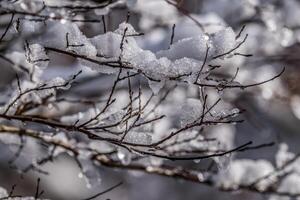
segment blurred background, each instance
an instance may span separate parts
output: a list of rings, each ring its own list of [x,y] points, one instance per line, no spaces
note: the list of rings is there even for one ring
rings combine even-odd
[[[251,57],[235,56],[227,60],[222,72],[224,76],[234,73],[236,68],[240,69],[237,80],[243,83],[262,81],[277,74],[284,66],[286,70],[283,75],[278,79],[251,89],[230,91],[221,94],[224,100],[232,103],[236,107],[247,111],[240,117],[246,121],[241,124],[224,126],[217,130],[221,134],[234,136],[234,144],[241,144],[250,140],[257,144],[275,142],[275,146],[251,151],[241,152],[235,155],[236,158],[266,159],[274,163],[274,157],[280,143],[284,142],[288,144],[292,152],[300,152],[299,142],[300,138],[300,73],[299,62],[300,48],[299,44],[300,36],[300,1],[294,0],[177,0],[179,9],[163,0],[140,0],[136,2],[127,0],[114,7],[110,8],[109,12],[99,9],[94,12],[104,13],[108,32],[117,29],[119,24],[126,20],[127,12],[130,11],[130,22],[137,31],[146,34],[136,39],[142,48],[155,52],[168,48],[172,32],[172,26],[176,23],[174,42],[187,37],[191,37],[202,32],[188,16],[195,18],[205,26],[206,31],[212,33],[221,26],[231,26],[237,34],[245,24],[245,29],[242,34],[250,34],[239,52],[252,55]],[[60,199],[81,199],[103,190],[122,180],[123,185],[98,198],[101,199],[124,200],[137,200],[144,199],[151,200],[162,199],[169,200],[192,199],[214,199],[218,200],[235,199],[266,199],[262,195],[246,192],[227,193],[199,184],[135,172],[120,171],[99,167],[102,182],[98,187],[86,188],[86,182],[79,176],[80,170],[74,160],[67,155],[61,155],[52,163],[44,164],[43,169],[49,172],[50,176],[31,172],[20,175],[17,171],[10,168],[7,163],[10,153],[6,146],[0,143],[0,185],[9,190],[16,183],[15,194],[33,195],[36,189],[37,177],[41,177],[41,187],[45,192],[43,198]],[[84,98],[93,98],[101,95],[110,84],[110,75],[95,75],[87,71],[67,93],[80,95]],[[56,54],[50,54],[50,63],[43,75],[45,79],[57,76],[68,76],[82,68],[74,59]],[[0,89],[9,86],[15,77],[14,72],[9,64],[0,59]],[[81,30],[89,38],[104,32],[103,26],[99,24],[85,23],[78,23]],[[199,167],[202,163],[189,162],[178,162],[178,165],[189,166],[193,168]],[[1,34],[9,17],[0,15]],[[182,11],[187,12],[187,17]]]

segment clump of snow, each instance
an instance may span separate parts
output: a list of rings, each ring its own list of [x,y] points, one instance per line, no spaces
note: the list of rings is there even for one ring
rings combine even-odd
[[[229,27],[225,28],[227,29],[222,29],[210,35],[203,34],[199,34],[198,36],[187,38],[182,39],[171,45],[170,49],[161,51],[157,53],[157,57],[166,57],[171,60],[173,60],[185,57],[203,61],[205,59],[205,55],[208,47],[210,48],[208,52],[208,57],[210,57],[226,53],[230,50],[233,49],[236,42],[235,35],[234,31]]]
[[[198,60],[204,60],[205,55],[207,47],[209,43],[207,36],[203,34],[200,35],[195,37],[194,37],[182,39],[170,46],[170,49],[161,51],[160,50],[157,54],[158,57],[166,57],[171,60],[174,60],[185,57],[192,58]]]
[[[138,34],[131,25],[127,23],[121,23],[118,29],[113,32],[108,32],[89,39],[85,37],[76,24],[69,22],[63,25],[59,23],[53,24],[49,24],[47,29],[43,35],[43,40],[38,38],[31,41],[46,46],[67,50],[85,56],[95,61],[88,61],[84,59],[79,59],[80,63],[102,73],[116,73],[118,68],[100,64],[103,62],[117,62],[121,58],[123,62],[127,62],[129,67],[136,71],[140,71],[149,77],[150,86],[156,94],[164,85],[164,81],[170,79],[175,79],[179,78],[185,81],[194,82],[197,75],[204,61],[207,49],[209,46],[208,59],[208,63],[210,58],[216,55],[225,53],[234,47],[235,43],[235,34],[231,28],[222,29],[210,36],[204,33],[197,36],[183,39],[176,42],[167,50],[163,50],[155,54],[153,52],[140,48],[132,35]],[[41,46],[35,46],[38,50]],[[207,71],[204,67],[203,72]],[[125,37],[123,38],[124,33]],[[68,38],[68,47],[67,45]]]

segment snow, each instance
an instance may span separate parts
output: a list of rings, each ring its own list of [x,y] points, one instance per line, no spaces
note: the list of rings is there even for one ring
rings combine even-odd
[[[157,54],[158,57],[166,57],[171,60],[175,60],[183,57],[192,58],[198,60],[204,60],[205,52],[206,54],[207,45],[210,47],[209,42],[204,34],[195,37],[182,39],[172,45],[171,45],[170,49],[161,51],[160,50]]]
[[[158,52],[157,55],[160,57],[166,57],[171,60],[179,59],[184,57],[191,58],[202,61],[204,60],[207,49],[208,46],[210,49],[208,53],[208,57],[210,57],[218,55],[223,54],[234,48],[235,43],[236,43],[234,31],[229,27],[226,28],[215,33],[211,34],[211,36],[204,34],[199,34],[198,36],[187,38],[182,39],[171,45],[170,49]]]
[[[31,21],[31,16],[21,20],[20,25],[21,40],[32,33],[42,34],[28,39],[29,47],[25,52],[21,49],[5,52],[5,56],[15,62],[14,70],[22,71],[20,64],[32,74],[32,80],[27,80],[28,77],[21,77],[21,90],[25,91],[40,86],[45,83],[47,87],[62,85],[58,88],[64,90],[70,89],[70,84],[65,86],[65,78],[56,77],[45,80],[40,79],[42,75],[47,78],[47,74],[42,74],[48,65],[48,56],[44,47],[56,48],[94,60],[93,62],[78,58],[78,65],[83,68],[87,67],[93,70],[90,74],[95,76],[97,72],[107,74],[115,74],[119,71],[119,67],[111,67],[100,63],[110,62],[117,65],[119,61],[131,69],[124,69],[122,74],[140,72],[144,77],[155,96],[159,100],[160,91],[171,82],[179,84],[179,88],[146,119],[152,119],[162,114],[167,115],[164,119],[132,130],[127,133],[124,142],[148,145],[183,127],[200,119],[202,114],[202,102],[196,98],[199,93],[199,87],[193,86],[198,73],[202,66],[205,58],[207,47],[209,47],[208,58],[198,81],[203,82],[208,74],[208,64],[219,64],[223,66],[230,66],[241,65],[245,62],[244,58],[228,55],[213,61],[213,57],[229,52],[241,41],[243,37],[236,41],[236,35],[234,31],[226,22],[236,28],[236,24],[229,20],[233,16],[240,20],[252,16],[255,12],[255,6],[259,5],[258,1],[246,0],[244,4],[237,0],[231,3],[227,0],[223,0],[217,5],[208,1],[203,8],[203,15],[191,15],[205,25],[205,32],[198,27],[186,16],[179,16],[177,9],[162,0],[123,0],[116,2],[105,8],[94,10],[96,15],[106,15],[113,7],[126,4],[131,9],[142,15],[138,30],[145,31],[146,37],[136,38],[138,33],[132,25],[124,22],[115,30],[89,38],[85,35],[78,25],[69,21],[64,18],[59,21],[50,20],[44,23]],[[283,3],[284,8],[267,7],[262,13],[262,22],[267,26],[267,30],[259,25],[250,24],[247,28],[252,33],[256,34],[259,38],[250,39],[250,44],[241,50],[246,52],[250,49],[254,52],[273,53],[294,44],[296,35],[291,26],[298,26],[293,15],[299,7],[298,1],[290,0]],[[246,159],[234,160],[234,154],[213,158],[219,170],[215,178],[215,184],[220,187],[231,188],[236,188],[240,185],[247,186],[275,169],[268,160],[250,160]],[[62,131],[54,136],[49,138],[74,145],[79,151],[79,159],[82,164],[82,173],[80,177],[86,177],[88,187],[98,184],[102,180],[95,165],[90,159],[91,154],[87,149],[107,153],[118,149],[113,159],[124,165],[131,164],[134,152],[100,141],[84,140],[77,144],[73,138],[69,139]],[[200,134],[198,128],[184,131],[165,143],[179,142],[197,137],[191,141],[166,148],[171,152],[183,150],[207,150],[230,149],[234,147],[235,127],[229,124],[219,126],[207,127],[205,134],[212,138],[216,138],[216,142],[203,142],[204,137]],[[118,98],[114,104],[93,121],[92,125],[101,126],[122,121],[117,127],[109,128],[109,131],[102,130],[95,133],[104,136],[120,139],[121,135],[114,135],[108,132],[113,131],[124,133],[125,128],[123,120],[128,111],[122,108],[128,103],[128,92],[123,89],[124,84],[113,94]],[[81,124],[96,116],[106,104],[100,103],[91,108],[85,108],[80,110],[74,109],[66,115],[59,116],[60,122],[70,125],[77,123]],[[284,170],[294,172],[286,177],[279,184],[279,191],[299,192],[299,159]],[[230,115],[237,116],[240,111],[236,108],[219,107],[211,110],[212,116],[206,116],[205,120],[214,120]],[[279,150],[276,156],[276,167],[281,167],[296,155],[288,150],[288,145],[283,143],[279,146]],[[21,98],[22,103],[29,102],[40,103],[43,97],[56,92],[53,88],[34,92]],[[275,81],[262,86],[262,96],[266,99],[271,99],[277,91],[285,89],[279,81]],[[258,68],[255,74],[245,73],[244,78],[251,77],[262,81],[277,74],[272,65],[270,70],[264,71]],[[41,1],[20,0],[16,3],[22,10],[32,12],[36,11]],[[296,117],[300,118],[299,109],[299,96],[295,95],[291,98],[290,106]],[[34,163],[37,158],[37,149],[31,149],[27,147],[26,152],[35,152],[25,162],[21,160],[21,166],[30,163]],[[4,134],[0,139],[4,142],[20,143],[19,137]],[[273,179],[259,181],[255,187],[259,190],[264,190],[272,183]],[[170,28],[176,22],[175,36],[173,44],[168,48]],[[160,166],[164,160],[151,157],[147,162],[154,166]],[[55,0],[45,0],[46,5],[65,4]],[[49,17],[65,16],[61,13],[51,12]],[[57,148],[54,157],[65,151],[61,148]],[[151,92],[145,96],[144,91],[141,98],[144,103]],[[199,182],[205,179],[204,174],[198,173]],[[239,82],[231,81],[230,85],[239,86]],[[147,109],[138,122],[145,122],[144,116]],[[29,140],[29,145],[38,146],[35,142]],[[211,92],[209,96],[208,105],[212,103]],[[148,166],[151,172],[156,171],[155,167]],[[21,103],[18,101],[9,114]],[[11,97],[16,97],[18,93],[17,89]],[[286,15],[282,15],[281,9],[285,10]],[[209,12],[214,9],[218,14]],[[227,70],[232,72],[236,67]],[[156,104],[151,102],[150,107]],[[108,97],[104,93],[103,98]],[[133,107],[137,107],[135,102]],[[48,135],[44,139],[49,139]]]
[[[149,84],[156,95],[164,84],[164,80],[175,78],[179,78],[192,84],[195,80],[196,76],[204,62],[207,49],[209,46],[208,61],[214,56],[225,53],[232,49],[236,43],[234,31],[229,27],[221,29],[214,33],[209,35],[203,33],[196,36],[182,39],[174,43],[169,49],[160,51],[156,53],[151,51],[142,49],[137,43],[135,37],[130,36],[138,34],[130,24],[124,23],[120,23],[119,28],[112,32],[101,34],[89,39],[81,32],[76,24],[69,22],[63,25],[59,23],[49,23],[45,33],[43,35],[44,41],[38,38],[32,39],[32,42],[47,46],[74,52],[92,59],[99,62],[105,62],[116,61],[120,58],[136,71],[141,71],[150,78]],[[82,59],[79,59],[80,64],[89,67],[94,70],[103,73],[115,73],[119,70],[115,68],[99,64]],[[45,58],[43,52],[37,57],[41,58]],[[34,45],[33,47],[43,50],[41,46]],[[126,34],[122,45],[121,44],[124,33]],[[158,80],[156,84],[150,79]],[[67,41],[66,36],[68,39],[69,47],[66,46]],[[206,71],[204,66],[203,73]],[[124,48],[121,52],[121,46]],[[201,81],[202,76],[199,77]]]

